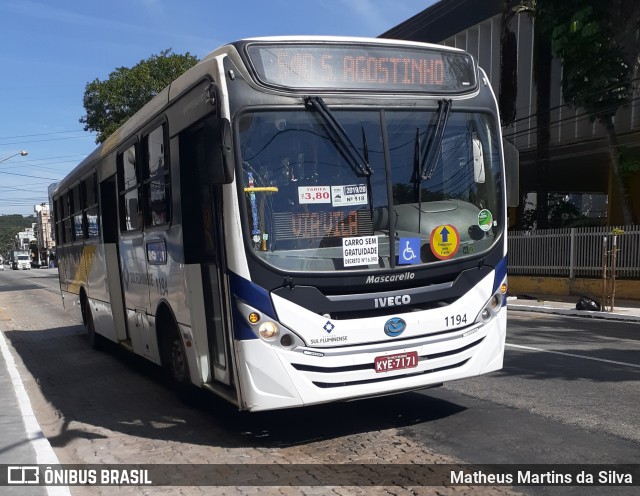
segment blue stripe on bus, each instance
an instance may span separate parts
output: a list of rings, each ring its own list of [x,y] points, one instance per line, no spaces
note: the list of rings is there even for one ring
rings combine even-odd
[[[258,337],[253,331],[240,312],[236,304],[236,300],[240,300],[254,308],[264,315],[276,320],[275,313],[269,293],[265,289],[238,275],[229,271],[229,280],[231,292],[234,297],[232,302],[234,331],[234,337],[239,340],[258,339]]]
[[[507,275],[507,258],[505,255],[495,268],[495,276],[492,294],[493,294],[497,291]],[[506,297],[505,300],[506,303]]]

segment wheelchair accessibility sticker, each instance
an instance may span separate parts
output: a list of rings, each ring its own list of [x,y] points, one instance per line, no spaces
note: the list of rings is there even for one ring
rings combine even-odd
[[[398,265],[405,265],[420,263],[420,238],[403,238],[401,237],[399,242]]]

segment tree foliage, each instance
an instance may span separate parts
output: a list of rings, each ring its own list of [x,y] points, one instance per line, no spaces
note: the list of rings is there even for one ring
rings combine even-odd
[[[84,131],[93,131],[97,133],[96,143],[101,143],[124,123],[129,118],[175,79],[197,63],[197,58],[188,53],[182,55],[172,53],[170,48],[139,62],[132,68],[120,67],[113,71],[106,80],[96,79],[86,85],[83,102],[86,113],[79,121],[84,124]]]
[[[551,37],[553,52],[563,60],[563,74],[562,85],[564,101],[575,108],[583,108],[593,120],[599,120],[606,130],[615,185],[620,197],[624,224],[631,224],[633,220],[627,189],[620,170],[620,154],[614,122],[614,117],[619,108],[629,103],[633,85],[632,77],[640,52],[639,42],[635,35],[640,25],[640,2],[628,0],[613,0],[609,3],[598,0],[538,0],[536,7],[536,22],[541,22]]]
[[[549,193],[545,213],[547,217],[544,227],[540,226],[539,221],[540,215],[539,210],[542,202],[539,200],[535,206],[530,202],[525,202],[525,207],[522,222],[522,229],[530,231],[531,230],[541,228],[550,228],[552,229],[581,226],[586,222],[594,223],[593,219],[588,219],[580,211],[570,200],[567,194],[560,193]]]
[[[594,119],[613,116],[621,105],[628,103],[631,88],[630,69],[623,56],[623,49],[615,39],[611,30],[608,8],[603,3],[587,0],[558,2],[553,6],[558,19],[552,33],[553,51],[563,59],[564,77],[562,83],[565,100],[574,106],[584,108]],[[572,5],[574,9],[568,10]]]
[[[0,215],[0,255],[5,256],[9,250],[13,249],[16,234],[32,226],[36,221],[35,216],[25,216],[17,214],[13,214],[9,215]]]

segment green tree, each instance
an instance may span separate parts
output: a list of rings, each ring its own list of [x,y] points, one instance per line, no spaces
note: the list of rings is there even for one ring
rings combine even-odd
[[[93,131],[97,133],[96,143],[103,143],[106,138],[120,127],[129,118],[175,79],[198,62],[197,58],[188,53],[182,55],[172,53],[170,48],[139,62],[132,68],[120,67],[111,73],[107,79],[103,81],[96,79],[86,85],[83,102],[86,113],[79,121],[84,124],[84,131]]]
[[[546,0],[538,0],[538,6],[545,14],[544,18],[551,33],[553,52],[563,60],[563,77],[562,84],[564,100],[571,106],[585,109],[592,119],[600,122],[606,130],[615,187],[621,199],[623,220],[625,224],[633,224],[633,218],[627,189],[620,170],[620,151],[614,121],[615,114],[620,107],[629,103],[631,94],[633,67],[638,62],[638,44],[634,37],[639,25],[640,11],[633,1],[615,0],[610,3],[597,0],[565,0],[561,2]]]
[[[27,216],[27,217],[17,214],[12,214],[10,215],[0,215],[0,256],[1,254],[4,258],[8,252],[13,249],[16,234],[19,232],[31,227],[36,221],[35,216]]]

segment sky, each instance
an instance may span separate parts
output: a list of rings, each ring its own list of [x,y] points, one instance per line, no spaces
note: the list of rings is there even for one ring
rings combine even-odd
[[[61,179],[96,148],[95,134],[84,131],[79,119],[86,114],[82,102],[86,84],[96,79],[105,80],[117,67],[132,67],[141,61],[166,49],[181,54],[188,53],[200,59],[224,43],[247,37],[279,35],[334,35],[375,37],[432,5],[437,0],[239,0],[228,2],[220,0],[0,0],[0,215],[12,214],[33,215],[35,205],[48,201],[47,186]],[[23,150],[29,152],[25,157],[18,153]]]

